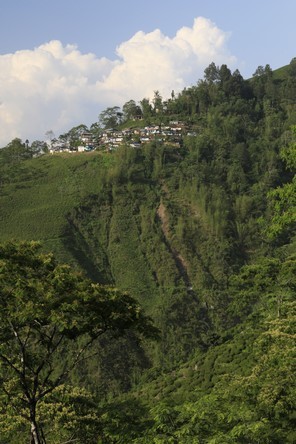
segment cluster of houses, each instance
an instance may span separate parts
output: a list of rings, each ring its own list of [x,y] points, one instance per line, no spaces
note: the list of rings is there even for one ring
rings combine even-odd
[[[79,144],[71,147],[71,142],[66,142],[62,143],[57,140],[51,143],[49,150],[50,153],[67,152],[87,152],[95,150],[112,151],[123,145],[135,148],[140,148],[143,144],[155,141],[168,143],[178,147],[182,142],[184,135],[195,135],[195,133],[190,130],[186,124],[178,121],[172,121],[167,125],[154,125],[141,128],[123,129],[124,130],[107,129],[101,132],[99,136],[97,136],[90,132],[84,130],[79,136]]]

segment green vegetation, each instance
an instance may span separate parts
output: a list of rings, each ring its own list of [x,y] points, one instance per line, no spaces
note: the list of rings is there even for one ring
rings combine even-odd
[[[58,265],[51,255],[38,254],[36,242],[16,244],[9,243],[0,249],[1,314],[0,345],[0,371],[3,393],[2,416],[7,416],[3,410],[5,406],[14,413],[13,420],[17,417],[20,427],[22,422],[31,424],[31,442],[39,444],[44,442],[42,422],[39,405],[67,380],[68,375],[80,362],[84,362],[91,356],[95,356],[96,352],[92,346],[98,338],[110,331],[117,335],[132,328],[146,337],[156,337],[157,331],[151,324],[150,320],[143,315],[137,302],[126,294],[122,294],[116,290],[93,283],[72,272],[69,266]],[[71,342],[77,343],[77,349],[72,351],[64,362],[59,362],[62,351],[71,348]],[[8,422],[12,420],[10,412]]]
[[[296,72],[294,58],[289,65],[275,72],[268,66],[258,68],[251,79],[245,81],[238,71],[231,72],[225,64],[219,67],[212,63],[205,71],[204,79],[165,102],[156,90],[152,104],[145,98],[138,105],[132,100],[126,103],[121,114],[118,107],[109,108],[100,115],[100,124],[91,126],[98,132],[101,127],[142,127],[146,124],[163,125],[173,120],[182,122],[184,130],[177,144],[167,143],[157,137],[138,148],[123,146],[109,153],[97,152],[78,154],[45,155],[34,158],[27,145],[15,140],[0,152],[1,193],[0,240],[40,240],[44,254],[53,251],[58,259],[81,271],[94,281],[130,293],[159,327],[159,342],[140,341],[133,331],[115,340],[108,332],[93,345],[94,356],[80,363],[69,373],[69,378],[40,403],[40,411],[49,412],[42,425],[48,434],[46,442],[62,443],[68,439],[96,444],[139,443],[234,443],[263,444],[295,443],[295,321],[296,259],[295,240],[296,218],[295,184],[296,110]],[[14,421],[13,405],[5,404],[2,392],[0,404],[8,412],[0,424],[4,441],[26,442],[21,423]],[[60,364],[71,362],[80,341],[68,345],[59,356]]]
[[[44,156],[22,162],[6,163],[5,157],[2,161],[1,170],[1,194],[0,199],[1,213],[0,222],[1,240],[19,239],[40,240],[48,251],[53,251],[64,260],[70,257],[63,254],[64,227],[66,222],[66,214],[86,196],[92,193],[100,191],[104,185],[104,171],[110,161],[97,153],[91,153],[87,155],[77,154],[73,155],[65,154],[57,156]]]

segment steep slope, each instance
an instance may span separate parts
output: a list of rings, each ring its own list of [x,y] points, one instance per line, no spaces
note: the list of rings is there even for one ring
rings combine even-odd
[[[246,83],[237,71],[232,74],[225,65],[220,68],[212,64],[203,81],[181,93],[178,98],[168,102],[163,120],[184,119],[194,131],[183,135],[182,144],[172,145],[156,140],[137,149],[125,145],[112,153],[59,157],[47,156],[14,164],[6,171],[2,164],[0,238],[41,239],[45,249],[55,251],[60,258],[81,269],[96,281],[113,285],[130,292],[140,301],[160,329],[161,341],[157,344],[145,344],[142,349],[131,336],[115,344],[110,339],[100,346],[99,357],[79,369],[71,383],[86,385],[101,400],[107,399],[102,417],[102,443],[151,443],[272,443],[295,443],[295,368],[295,232],[296,220],[295,204],[296,76],[291,66],[277,77],[267,65]],[[129,395],[121,394],[133,388]],[[131,430],[127,430],[126,417]]]
[[[0,200],[1,211],[0,224],[1,240],[17,239],[40,240],[46,249],[53,252],[62,260],[72,261],[62,245],[67,235],[65,231],[66,219],[66,214],[86,196],[93,192],[98,192],[103,186],[102,179],[104,175],[105,163],[104,157],[97,153],[86,155],[72,155],[46,156],[9,165],[1,165],[1,174],[2,178]]]

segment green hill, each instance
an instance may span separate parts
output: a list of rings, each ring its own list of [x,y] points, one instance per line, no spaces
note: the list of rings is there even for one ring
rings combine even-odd
[[[100,190],[103,185],[102,180],[106,166],[109,160],[99,153],[79,155],[64,155],[54,156],[48,155],[9,166],[8,170],[3,172],[0,201],[1,211],[0,226],[1,240],[24,239],[40,240],[46,249],[54,252],[64,260],[69,259],[69,255],[64,256],[64,250],[66,215],[74,207],[86,196]]]
[[[101,343],[99,357],[83,364],[71,377],[71,383],[89,390],[95,398],[101,423],[92,443],[295,443],[295,381],[294,372],[295,344],[295,230],[296,226],[295,173],[296,76],[293,60],[290,65],[274,72],[267,66],[259,69],[251,80],[245,81],[236,70],[233,74],[224,64],[219,68],[212,63],[205,72],[205,78],[168,101],[162,109],[162,121],[179,120],[192,130],[183,133],[181,143],[175,145],[155,140],[135,149],[125,145],[110,153],[99,152],[76,154],[45,155],[29,159],[10,156],[9,147],[0,154],[1,190],[0,240],[40,240],[45,250],[54,252],[58,259],[82,270],[95,281],[113,285],[135,296],[160,329],[160,343],[139,345],[131,336],[115,342],[109,339]],[[146,123],[160,118],[151,107]]]

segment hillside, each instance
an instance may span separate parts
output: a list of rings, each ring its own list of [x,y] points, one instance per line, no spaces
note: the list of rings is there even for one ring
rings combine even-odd
[[[65,155],[55,156],[45,156],[12,165],[3,165],[1,193],[0,200],[1,211],[0,228],[2,241],[13,239],[25,239],[40,240],[48,251],[53,251],[63,260],[69,260],[69,255],[63,256],[63,245],[66,240],[65,229],[66,215],[74,206],[78,205],[82,198],[100,190],[102,186],[101,178],[109,161],[97,153],[91,153],[82,155],[69,156]]]
[[[183,132],[181,142],[176,145],[155,138],[137,148],[124,144],[111,152],[95,151],[88,153],[45,155],[34,158],[17,159],[9,154],[9,147],[0,155],[1,193],[0,240],[40,240],[45,251],[52,251],[58,259],[85,273],[97,282],[113,285],[132,294],[153,319],[160,332],[161,341],[139,345],[131,335],[114,343],[110,338],[100,343],[100,354],[71,375],[71,384],[89,390],[97,403],[101,422],[89,443],[296,443],[295,428],[295,274],[296,268],[295,253],[296,204],[295,200],[296,78],[292,63],[274,74],[268,66],[258,70],[252,79],[245,81],[236,70],[233,74],[224,64],[220,69],[212,63],[205,72],[205,78],[167,102],[161,111],[162,122],[181,119],[192,131]],[[151,108],[146,123],[156,122],[160,115]]]

